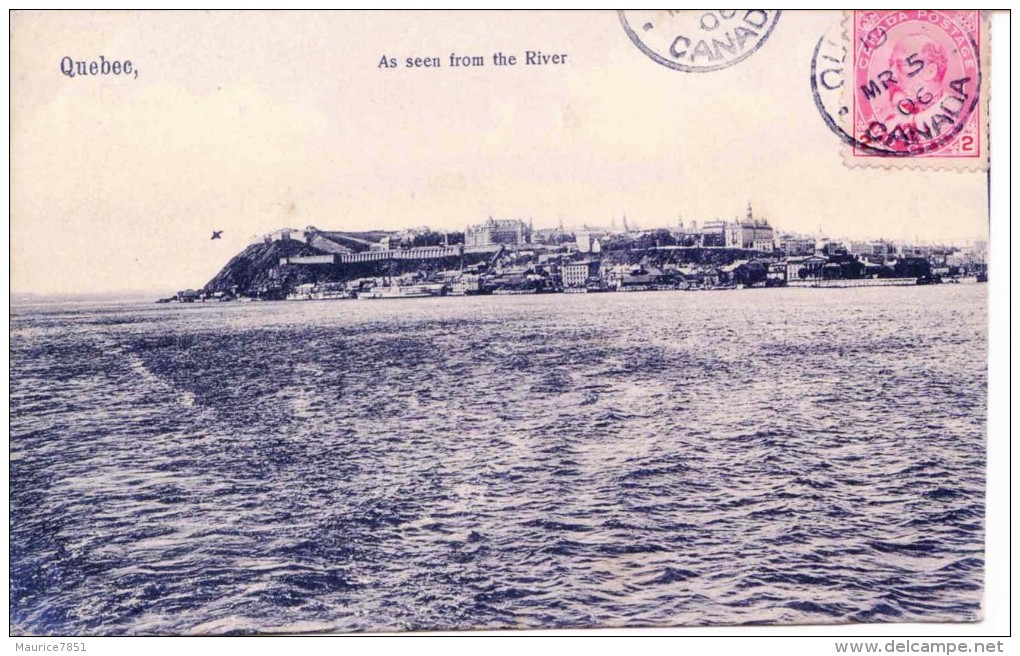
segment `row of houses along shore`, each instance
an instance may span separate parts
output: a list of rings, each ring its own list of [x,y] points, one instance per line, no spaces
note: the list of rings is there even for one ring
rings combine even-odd
[[[836,287],[929,284],[965,279],[986,280],[987,242],[974,242],[964,247],[875,240],[838,239],[777,231],[766,218],[756,218],[749,203],[744,219],[680,222],[675,227],[642,230],[623,219],[620,226],[534,229],[531,220],[489,218],[460,232],[438,232],[425,227],[400,231],[344,232],[314,228],[279,230],[257,238],[258,245],[289,247],[254,284],[209,285],[204,290],[187,290],[163,301],[361,299],[484,294],[584,293],[671,290],[709,290],[766,287]]]

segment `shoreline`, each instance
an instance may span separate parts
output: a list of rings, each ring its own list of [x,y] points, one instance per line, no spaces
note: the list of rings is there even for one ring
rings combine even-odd
[[[429,295],[371,299],[362,300],[406,300],[418,298],[460,298],[482,296],[532,296],[606,294],[624,293],[629,295],[646,292],[708,292],[777,289],[853,289],[867,287],[896,287],[931,286],[909,278],[892,278],[890,279],[810,281],[797,281],[783,285],[740,287],[698,287],[685,289],[595,290],[576,288],[520,294],[460,294],[452,293]],[[12,298],[11,306],[21,308],[56,306],[81,306],[131,304],[193,305],[226,302],[230,303],[316,301],[359,300],[344,296],[328,296],[323,298],[281,299],[261,299],[249,297],[234,298],[227,301],[211,298],[182,301],[174,300],[163,302],[153,301],[151,293],[132,292],[124,296],[104,293],[95,295],[32,294],[31,298]],[[936,283],[942,285],[968,284],[980,284],[973,275]]]
[[[711,292],[772,289],[853,289],[869,287],[923,287],[935,285],[982,284],[974,276],[954,279],[923,282],[913,278],[808,280],[802,280],[780,285],[726,286],[655,289],[593,289],[572,287],[556,290],[498,290],[487,293],[437,293],[402,295],[368,296],[343,296],[335,295],[317,296],[313,294],[289,297],[281,299],[264,299],[249,297],[227,298],[197,298],[193,300],[157,300],[157,304],[185,305],[228,302],[237,303],[332,301],[353,301],[406,300],[428,298],[457,298],[495,296],[534,296],[608,294],[631,294],[665,292]]]

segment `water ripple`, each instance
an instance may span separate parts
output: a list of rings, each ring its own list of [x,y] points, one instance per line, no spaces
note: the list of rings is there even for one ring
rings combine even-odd
[[[11,623],[13,632],[79,634],[220,633],[872,621],[973,621],[982,615],[986,300],[981,285],[939,287],[428,299],[388,303],[302,303],[14,310],[11,333]]]

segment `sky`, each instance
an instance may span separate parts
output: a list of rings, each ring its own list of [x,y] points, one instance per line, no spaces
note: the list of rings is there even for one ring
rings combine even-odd
[[[536,228],[627,221],[643,228],[742,215],[748,201],[778,229],[847,237],[956,242],[987,238],[987,181],[984,173],[916,168],[849,169],[840,158],[841,143],[820,118],[808,85],[811,55],[818,38],[840,19],[834,12],[785,12],[764,47],[732,67],[709,73],[684,73],[655,63],[630,42],[615,12],[590,12],[365,13],[258,12],[17,12],[11,18],[11,284],[13,292],[97,293],[128,289],[167,292],[201,286],[255,236],[283,227],[349,230],[429,227],[459,231],[490,216],[531,218]],[[63,56],[88,61],[99,58],[132,60],[139,76],[64,76],[59,68]],[[523,58],[526,49],[568,56],[562,65],[494,67],[490,57],[497,51]],[[483,68],[451,68],[451,54],[485,56]],[[406,57],[440,57],[440,68],[404,68]],[[379,67],[382,57],[396,57],[398,68]],[[222,240],[209,240],[213,230],[223,230]]]

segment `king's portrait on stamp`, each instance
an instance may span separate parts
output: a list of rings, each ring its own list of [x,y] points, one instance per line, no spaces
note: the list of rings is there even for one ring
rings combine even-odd
[[[861,141],[878,149],[911,153],[915,156],[978,158],[981,154],[981,93],[982,89],[980,12],[976,10],[959,12],[912,10],[879,12],[855,11],[853,16],[854,46],[854,121],[859,131]],[[854,156],[870,156],[867,149],[855,149]]]

